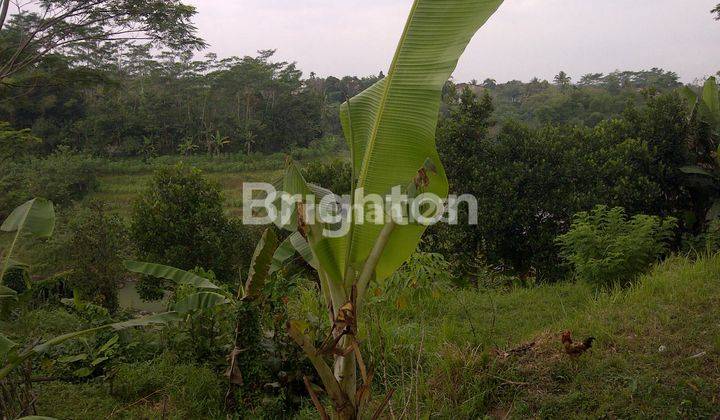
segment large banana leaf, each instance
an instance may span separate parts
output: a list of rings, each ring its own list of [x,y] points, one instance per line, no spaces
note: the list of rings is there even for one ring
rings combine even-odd
[[[172,310],[180,314],[187,314],[188,312],[209,309],[217,306],[229,304],[230,300],[220,294],[212,292],[199,292],[190,295],[172,305]]]
[[[17,300],[17,292],[14,290],[6,286],[2,285],[0,285],[0,300],[3,299],[10,299]]]
[[[35,198],[16,208],[8,217],[0,227],[0,230],[7,232],[29,233],[39,237],[47,237],[51,236],[54,230],[55,222],[55,214],[52,202],[41,198]]]
[[[448,183],[435,146],[435,133],[443,86],[456,67],[458,60],[472,37],[497,9],[503,0],[415,0],[408,21],[386,78],[342,106],[341,115],[345,135],[349,140],[356,180],[356,188],[363,188],[365,194],[387,195],[393,187],[407,185],[428,158],[437,169],[437,175],[431,176],[428,191],[444,198],[448,193]],[[400,266],[416,248],[425,227],[417,225],[408,225],[395,228],[376,269],[376,277],[385,278]],[[367,258],[383,226],[367,223],[353,226],[348,243],[333,245],[337,247],[349,247],[349,261],[337,261],[357,268]]]
[[[273,229],[266,229],[256,247],[251,261],[245,288],[245,295],[251,298],[257,297],[261,292],[264,287],[265,282],[269,274],[274,255],[278,247],[278,239]]]
[[[710,123],[715,129],[720,123],[720,95],[715,77],[710,77],[704,85],[702,97],[702,101],[706,110],[708,123]]]
[[[209,280],[186,271],[172,267],[158,264],[126,260],[123,265],[130,271],[136,273],[165,279],[173,281],[178,284],[188,284],[203,289],[218,289],[220,288]]]

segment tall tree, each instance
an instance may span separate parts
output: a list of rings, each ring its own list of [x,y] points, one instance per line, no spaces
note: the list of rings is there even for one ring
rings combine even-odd
[[[176,0],[28,0],[24,1],[0,0],[0,59],[0,82],[36,64],[49,54],[59,52],[73,56],[78,61],[85,64],[104,62],[116,51],[112,46],[141,43],[150,44],[156,48],[168,48],[176,50],[199,49],[205,46],[204,41],[196,35],[197,30],[191,21],[197,10]]]
[[[563,90],[569,86],[571,82],[571,77],[567,75],[564,71],[560,71],[560,73],[554,77],[554,83],[560,87]]]
[[[720,4],[718,4],[712,11],[712,13],[716,14],[715,20],[720,20]]]

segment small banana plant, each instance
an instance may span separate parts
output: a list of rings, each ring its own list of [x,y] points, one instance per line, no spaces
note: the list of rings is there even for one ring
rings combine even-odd
[[[18,293],[1,283],[8,269],[16,267],[26,267],[28,266],[11,259],[14,249],[24,236],[45,237],[50,237],[53,233],[55,225],[55,214],[53,204],[48,200],[37,198],[27,202],[15,209],[0,227],[3,232],[15,232],[14,238],[4,255],[4,260],[0,277],[0,307],[5,299],[17,300]],[[117,331],[134,327],[154,325],[163,325],[177,320],[177,313],[165,313],[152,316],[98,327],[70,333],[59,336],[40,344],[24,347],[0,333],[0,381],[4,380],[9,374],[28,360],[47,351],[51,348],[67,341],[105,330],[111,329]],[[32,284],[28,282],[27,287],[31,288]]]
[[[349,208],[356,208],[355,196],[378,195],[384,198],[400,187],[410,200],[426,192],[444,200],[448,193],[448,182],[435,145],[435,133],[443,88],[470,40],[501,5],[502,0],[415,0],[391,65],[386,77],[341,106],[341,120],[350,151],[353,171],[353,191]],[[323,235],[328,230],[336,230],[306,209],[323,207],[323,198],[332,193],[307,183],[294,163],[288,162],[282,189],[291,197],[303,197],[292,206],[292,217],[278,224],[295,233],[299,249],[309,249],[309,262],[317,271],[332,328],[319,346],[307,334],[301,321],[289,322],[288,331],[314,366],[334,409],[331,416],[340,419],[355,419],[364,415],[363,410],[370,396],[371,379],[362,357],[358,340],[358,323],[370,281],[386,279],[411,256],[427,227],[420,223],[399,223],[390,215],[373,213],[365,211],[365,218],[346,215],[349,229],[341,237]],[[310,384],[305,384],[322,418],[330,417]],[[379,417],[389,400],[389,393],[372,417]],[[437,214],[439,205],[421,209],[422,214]],[[358,371],[363,384],[358,387]]]
[[[273,273],[281,269],[296,252],[293,242],[297,243],[297,236],[290,235],[281,245],[274,229],[266,229],[257,245],[251,260],[245,283],[241,282],[234,297],[223,294],[219,287],[207,279],[195,274],[169,266],[135,261],[125,261],[125,267],[134,273],[166,279],[179,285],[183,284],[192,286],[198,290],[175,303],[169,308],[183,317],[197,311],[202,311],[220,307],[235,310],[236,318],[232,350],[228,357],[229,364],[226,374],[228,381],[228,390],[226,396],[226,409],[230,414],[237,409],[236,390],[244,383],[243,374],[243,358],[247,359],[251,347],[260,340],[260,327],[258,315],[261,309],[264,296],[263,291],[266,283]]]

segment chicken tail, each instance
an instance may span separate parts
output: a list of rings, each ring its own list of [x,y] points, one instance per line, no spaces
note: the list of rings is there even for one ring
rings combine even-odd
[[[594,340],[595,342],[595,337],[589,337],[583,341],[583,345],[586,349],[590,349],[592,347]]]

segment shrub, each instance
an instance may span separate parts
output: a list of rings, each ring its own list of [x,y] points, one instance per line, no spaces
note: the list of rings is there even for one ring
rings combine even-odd
[[[334,193],[340,195],[349,194],[351,189],[352,168],[349,162],[342,160],[335,160],[329,163],[313,162],[305,166],[302,172],[307,182],[314,183],[330,190]]]
[[[254,249],[250,231],[237,221],[228,219],[223,210],[223,199],[219,185],[208,180],[198,170],[180,165],[157,170],[148,188],[135,202],[131,217],[130,236],[142,260],[168,265],[187,270],[202,267],[215,273],[219,281],[225,283],[235,283],[240,266],[250,258]],[[141,286],[138,291],[148,292],[149,287]],[[145,278],[141,283],[154,282]],[[145,292],[144,297],[151,297]]]
[[[637,215],[628,219],[623,208],[617,207],[597,206],[593,211],[579,213],[575,215],[570,231],[566,235],[559,236],[557,240],[561,248],[561,254],[573,267],[578,278],[604,287],[619,282],[629,282],[648,269],[651,264],[668,252],[668,242],[673,236],[678,222],[673,218],[661,219],[655,216]]]
[[[65,246],[62,250],[67,266],[71,271],[68,277],[69,285],[78,291],[83,300],[87,300],[103,306],[112,312],[118,308],[118,286],[126,272],[122,262],[127,253],[129,245],[126,228],[119,216],[109,212],[105,204],[98,201],[93,201],[85,208],[78,211],[71,220],[68,227],[69,235]]]
[[[4,218],[17,206],[34,197],[42,197],[52,201],[57,207],[66,207],[75,200],[79,200],[96,189],[97,185],[95,160],[87,156],[72,154],[67,149],[62,149],[54,154],[42,159],[33,159],[25,161],[12,161],[8,160],[0,161],[0,217]]]

